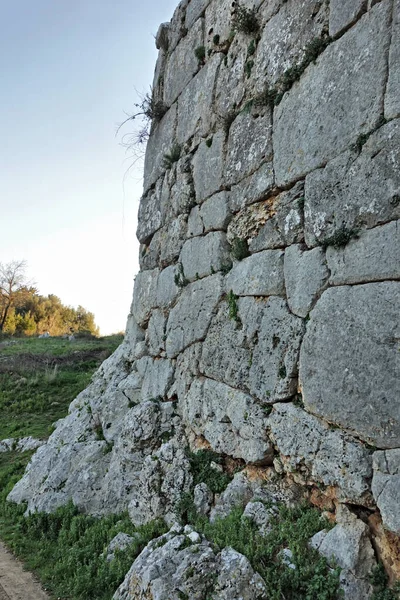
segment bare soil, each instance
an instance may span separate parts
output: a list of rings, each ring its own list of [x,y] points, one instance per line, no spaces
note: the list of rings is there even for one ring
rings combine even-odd
[[[49,600],[50,598],[45,592],[32,574],[24,570],[22,565],[0,541],[0,600]]]

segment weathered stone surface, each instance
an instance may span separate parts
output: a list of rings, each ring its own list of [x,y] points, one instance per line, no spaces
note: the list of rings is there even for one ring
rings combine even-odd
[[[213,500],[213,494],[205,483],[200,483],[194,487],[193,500],[195,507],[197,511],[200,515],[208,515],[211,509],[212,504]]]
[[[288,472],[297,472],[303,484],[312,481],[337,487],[339,500],[365,504],[371,500],[369,492],[369,483],[372,471],[372,461],[371,456],[362,444],[353,438],[337,430],[330,430],[327,424],[292,404],[275,404],[269,419],[270,434],[272,440],[279,450],[284,468]]]
[[[240,106],[245,96],[248,79],[245,73],[245,66],[247,59],[248,49],[248,36],[237,32],[229,47],[229,50],[220,66],[215,91],[215,110],[219,118],[222,123],[228,123],[237,111],[237,107]],[[226,40],[220,37],[220,43],[226,44]],[[214,37],[211,34],[210,38]]]
[[[157,306],[166,308],[170,306],[175,300],[178,295],[180,290],[175,281],[175,276],[177,271],[175,266],[169,266],[160,271],[157,279],[156,290]]]
[[[207,47],[210,47],[214,36],[219,34],[221,42],[228,39],[231,29],[231,23],[232,7],[231,3],[212,1],[206,9],[205,18],[205,38]]]
[[[386,54],[389,42],[389,24],[391,4],[384,0],[376,5],[346,34],[328,47],[315,63],[309,66],[299,81],[284,97],[281,103],[274,111],[274,131],[273,136],[275,173],[278,185],[284,185],[318,167],[344,150],[362,133],[368,132],[376,125],[381,113],[386,75]],[[354,101],[354,90],[357,90],[357,101]]]
[[[196,196],[196,201],[199,203],[216,192],[222,187],[223,181],[224,155],[224,133],[220,131],[213,136],[213,141],[211,147],[208,147],[205,141],[201,143],[193,159],[193,174]]]
[[[158,309],[152,311],[148,326],[146,333],[146,337],[149,349],[149,353],[153,356],[159,356],[165,349],[165,339],[166,317],[163,311]]]
[[[187,231],[188,237],[194,237],[202,235],[204,232],[204,226],[200,211],[200,206],[195,206],[191,211],[189,215],[188,222],[188,229]]]
[[[151,135],[147,143],[147,150],[145,158],[144,173],[144,191],[147,191],[157,180],[161,176],[165,170],[163,166],[163,156],[170,151],[175,135],[177,108],[175,103],[168,111],[161,121],[155,125]]]
[[[329,27],[329,35],[333,37],[349,26],[351,24],[367,10],[367,0],[331,0],[330,4]]]
[[[12,451],[23,452],[35,450],[42,446],[45,442],[45,441],[33,438],[31,435],[27,437],[19,438],[9,438],[0,440],[0,453]]]
[[[186,17],[185,24],[188,29],[192,26],[199,17],[202,16],[205,10],[210,3],[211,0],[191,0],[188,5],[186,11]]]
[[[394,0],[392,34],[391,46],[389,56],[389,72],[385,100],[385,118],[392,118],[400,116],[400,101],[398,92],[400,85],[400,4],[399,0]]]
[[[339,505],[336,516],[337,525],[328,532],[318,532],[311,540],[310,545],[318,550],[325,557],[332,568],[341,567],[341,581],[345,600],[368,600],[372,595],[373,589],[368,579],[372,571],[376,566],[373,547],[369,538],[369,529],[367,525],[353,514],[347,507]]]
[[[400,502],[400,449],[394,449],[392,450],[375,452],[373,456],[373,465],[374,473],[372,483],[372,491],[378,507],[381,513],[384,527],[400,536],[400,514],[399,510]]]
[[[260,576],[254,572],[249,562],[245,557],[229,547],[218,553],[207,540],[189,527],[181,528],[174,527],[170,532],[161,537],[150,542],[134,562],[124,581],[114,595],[112,600],[144,600],[150,598],[161,600],[179,600],[184,596],[193,600],[207,600],[211,595],[220,600],[232,600],[237,597],[243,600],[268,600],[265,584]],[[204,576],[212,573],[214,577]]]
[[[283,271],[284,253],[280,250],[267,250],[250,256],[235,264],[227,277],[226,286],[227,290],[232,290],[235,295],[252,295],[256,296],[285,295]]]
[[[229,308],[227,302],[222,302],[217,314],[212,321],[203,345],[200,366],[201,372],[209,377],[226,383],[234,387],[245,390],[249,390],[249,374],[252,361],[252,354],[260,327],[261,322],[266,306],[266,300],[249,297],[242,297],[237,300],[238,313],[241,325],[239,328],[236,321],[229,318]]]
[[[325,254],[321,248],[316,248],[307,252],[301,245],[293,245],[285,249],[284,270],[285,282],[287,299],[290,310],[295,314],[301,317],[306,317],[321,292],[324,288],[329,276],[329,272],[326,265]]]
[[[220,270],[224,266],[231,264],[230,255],[230,247],[226,240],[226,233],[218,231],[209,233],[206,236],[196,237],[185,242],[180,255],[180,260],[186,278],[190,281],[205,277]]]
[[[235,474],[234,478],[228,485],[224,491],[216,500],[214,508],[211,510],[210,521],[212,522],[219,518],[225,518],[237,507],[245,508],[245,507],[251,499],[255,490],[260,483],[256,481],[251,481],[243,471]]]
[[[185,287],[178,301],[170,313],[167,325],[167,330],[166,349],[168,357],[174,357],[192,343],[200,340],[204,338],[206,333],[214,311],[220,299],[222,292],[222,278],[219,274],[197,281]]]
[[[161,196],[162,180],[159,181],[153,190],[148,191],[140,200],[138,218],[138,225],[136,234],[140,243],[147,243],[151,237],[163,224],[161,208]]]
[[[141,361],[140,370],[142,373],[143,378],[142,391],[142,399],[143,401],[166,396],[173,380],[174,370],[174,366],[170,360],[166,359],[153,359],[149,357],[144,357]]]
[[[382,127],[370,137],[363,147],[359,157],[351,152],[347,152],[333,160],[323,169],[317,170],[306,177],[305,196],[305,238],[308,246],[314,246],[332,236],[343,226],[348,230],[373,227],[384,222],[400,217],[400,174],[397,166],[400,160],[400,120],[395,120]]]
[[[216,230],[225,230],[232,216],[229,206],[228,200],[229,196],[227,192],[221,192],[216,194],[204,202],[201,206],[200,213],[205,232]]]
[[[243,513],[242,519],[249,519],[253,521],[257,527],[260,534],[264,536],[270,532],[271,528],[270,522],[272,517],[274,516],[274,511],[266,508],[266,507],[263,503],[258,501],[254,501],[247,504]]]
[[[235,184],[259,168],[263,162],[271,162],[272,158],[272,124],[270,110],[266,115],[255,118],[250,114],[246,113],[240,113],[230,127],[229,134],[227,152],[225,174],[226,183],[229,185]]]
[[[297,367],[299,350],[304,331],[303,321],[290,313],[284,300],[280,298],[273,297],[268,299],[258,335],[258,342],[253,353],[249,377],[251,393],[257,397],[265,403],[269,403],[290,398],[297,390]]]
[[[257,89],[261,91],[265,88],[266,82],[272,87],[285,71],[302,60],[307,46],[311,41],[321,36],[327,22],[328,12],[327,3],[316,0],[289,0],[283,4],[280,11],[268,21],[263,29],[255,56],[254,75]]]
[[[261,407],[256,403],[252,397],[226,385],[203,377],[193,382],[187,395],[179,400],[183,419],[196,433],[204,436],[216,452],[225,453],[236,458],[241,458],[250,463],[265,463],[273,459],[271,455],[272,449],[266,434],[266,417]]]
[[[185,24],[185,18],[187,5],[189,4],[189,0],[181,0],[176,8],[174,12],[171,20],[169,24],[168,38],[169,44],[169,50],[172,51],[183,37],[186,35],[187,31]]]
[[[398,375],[399,371],[398,332],[400,308],[400,282],[385,282],[348,287],[331,288],[325,291],[313,311],[301,349],[300,364],[300,377],[305,405],[312,412],[357,434],[362,439],[370,442],[380,448],[393,448],[400,445],[400,409],[397,399],[400,392]]]
[[[236,212],[245,206],[252,204],[260,200],[271,191],[274,185],[274,172],[271,162],[266,162],[259,169],[236,185],[232,186],[229,198],[229,205],[232,212]]]
[[[195,198],[194,187],[191,172],[191,156],[185,154],[181,149],[181,157],[177,162],[172,165],[172,168],[167,170],[164,177],[161,195],[161,205],[163,222],[167,223],[175,218],[188,214],[195,203]]]
[[[157,298],[156,294],[159,271],[158,268],[150,271],[144,271],[140,272],[136,275],[134,287],[133,298],[131,308],[131,312],[138,324],[143,325],[149,320],[151,309],[157,305]]]
[[[182,39],[169,58],[165,73],[164,90],[164,102],[169,106],[176,100],[178,96],[191,80],[193,76],[198,70],[198,59],[195,54],[195,49],[203,45],[203,31],[204,23],[203,19],[198,19],[187,35]]]
[[[115,551],[122,551],[129,547],[135,540],[135,538],[125,533],[120,532],[112,539],[107,548],[106,555],[106,559],[108,562],[112,561],[115,557]]]
[[[201,69],[194,79],[188,84],[181,95],[178,100],[178,114],[177,139],[179,143],[183,143],[196,133],[201,137],[207,135],[210,129],[213,115],[212,110],[213,93],[216,75],[218,71],[222,58],[220,54],[216,54]]]
[[[249,248],[251,252],[257,252],[265,249],[280,248],[290,244],[302,242],[304,238],[303,229],[303,211],[302,206],[304,202],[304,186],[302,182],[298,182],[291,190],[283,192],[275,196],[271,196],[265,200],[242,209],[231,222],[228,229],[228,238],[230,242],[235,237],[249,240]]]
[[[386,279],[400,279],[400,221],[393,221],[394,222],[362,232],[358,237],[352,240],[343,248],[329,247],[327,251],[327,263],[331,274],[330,283],[337,285],[382,281]]]
[[[160,231],[160,264],[164,267],[169,265],[177,260],[187,236],[187,219],[186,215],[180,215]]]

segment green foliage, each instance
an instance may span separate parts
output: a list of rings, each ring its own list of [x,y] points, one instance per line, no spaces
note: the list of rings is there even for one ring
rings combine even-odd
[[[344,247],[352,239],[358,237],[358,230],[352,228],[348,228],[342,223],[341,227],[336,230],[334,234],[326,238],[321,242],[321,246],[325,249],[330,246],[337,248]]]
[[[164,154],[162,164],[165,169],[171,169],[173,164],[179,160],[181,153],[181,145],[176,142],[174,142],[169,152],[169,153]]]
[[[206,140],[205,143],[208,148],[210,148],[212,146],[213,138],[212,136]]]
[[[206,51],[205,46],[200,46],[195,49],[195,55],[198,60],[200,64],[203,64],[205,60],[206,55]]]
[[[189,282],[185,276],[183,267],[182,263],[178,263],[177,270],[177,271],[174,276],[175,285],[181,288],[185,287]]]
[[[238,303],[237,305],[238,296],[235,295],[232,290],[230,290],[227,296],[228,307],[229,311],[229,318],[237,322],[240,322],[240,318],[238,314]]]
[[[211,467],[211,463],[221,464],[222,460],[220,455],[210,450],[202,449],[195,453],[190,451],[188,454],[195,487],[198,483],[205,483],[213,493],[222,493],[233,478],[225,472],[221,472]]]
[[[382,564],[379,564],[373,571],[370,577],[370,581],[374,588],[374,592],[371,600],[400,600],[400,582],[398,582],[391,588],[388,587],[389,578],[386,573]]]
[[[250,56],[254,55],[254,54],[256,50],[257,45],[256,44],[256,40],[253,39],[248,46],[247,51],[247,55]]]
[[[254,61],[252,60],[248,60],[245,64],[245,71],[247,78],[250,78],[253,66],[254,66]]]
[[[237,32],[240,32],[249,35],[253,34],[258,33],[260,26],[258,21],[256,9],[254,8],[250,9],[242,5],[238,4],[235,8],[232,21],[232,29]]]
[[[239,261],[249,256],[250,252],[249,251],[247,240],[241,238],[235,237],[232,242],[230,251],[233,258]]]

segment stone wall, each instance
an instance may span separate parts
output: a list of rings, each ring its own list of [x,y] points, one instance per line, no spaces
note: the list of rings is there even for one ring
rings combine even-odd
[[[255,10],[256,22],[232,34],[238,7],[230,0],[183,0],[169,24],[162,24],[157,36],[159,54],[153,87],[153,100],[165,115],[153,122],[145,160],[144,191],[139,210],[140,272],[137,276],[125,343],[100,369],[90,387],[79,396],[46,445],[40,448],[9,498],[28,501],[30,509],[51,510],[71,498],[85,510],[96,514],[128,508],[135,523],[142,523],[160,515],[173,524],[176,501],[193,484],[184,448],[207,446],[242,465],[269,473],[273,470],[302,486],[323,507],[344,503],[365,509],[394,534],[400,534],[400,227],[400,0],[247,0],[241,5]]]

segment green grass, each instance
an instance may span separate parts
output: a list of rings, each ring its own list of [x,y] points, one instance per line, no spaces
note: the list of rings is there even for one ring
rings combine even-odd
[[[108,338],[69,341],[57,338],[44,339],[32,338],[16,340],[7,346],[0,343],[0,439],[31,435],[38,438],[46,438],[50,434],[53,422],[61,418],[67,414],[69,404],[89,383],[93,373],[101,363],[118,345],[122,339],[121,335]]]

